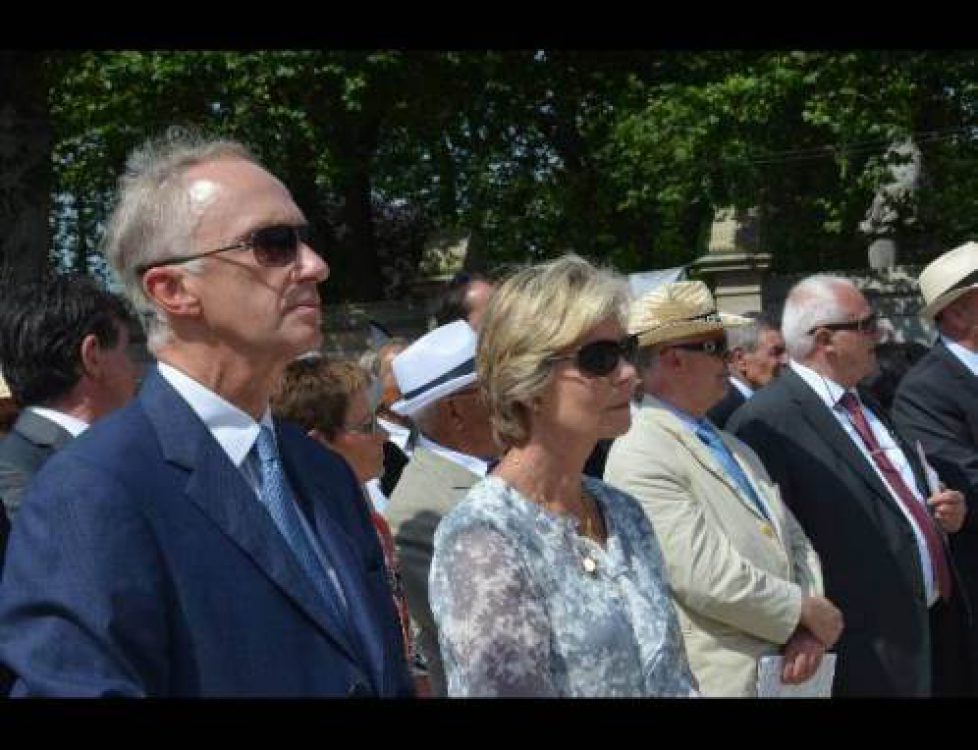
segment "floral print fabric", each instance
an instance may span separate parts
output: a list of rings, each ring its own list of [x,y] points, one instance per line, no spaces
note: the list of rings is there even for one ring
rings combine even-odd
[[[636,500],[596,479],[584,477],[585,486],[600,506],[609,536],[605,548],[578,534],[574,520],[555,515],[530,501],[497,477],[488,476],[441,522],[435,535],[433,560],[429,583],[431,604],[438,628],[450,696],[524,696],[585,697],[692,696],[697,694],[668,589],[662,557],[650,523]]]

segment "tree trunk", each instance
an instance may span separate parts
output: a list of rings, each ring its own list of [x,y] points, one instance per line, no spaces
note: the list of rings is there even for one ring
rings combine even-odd
[[[49,222],[52,176],[51,162],[52,134],[47,98],[48,90],[46,57],[40,53],[0,52],[0,268],[5,279],[17,282],[36,278],[46,270],[49,264]]]
[[[343,222],[348,231],[340,245],[348,278],[343,280],[343,286],[354,300],[369,301],[381,299],[383,292],[383,280],[374,239],[373,226],[371,164],[377,141],[378,124],[356,124],[348,131],[345,139],[343,160],[347,168],[341,189],[344,203],[342,212]]]

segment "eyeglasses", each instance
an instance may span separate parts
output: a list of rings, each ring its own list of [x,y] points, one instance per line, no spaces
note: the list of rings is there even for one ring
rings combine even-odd
[[[713,339],[694,343],[672,344],[664,348],[684,349],[683,350],[700,352],[720,358],[726,357],[729,352],[726,339]]]
[[[591,342],[566,355],[551,356],[548,361],[557,361],[571,359],[575,360],[576,365],[583,374],[590,377],[605,377],[613,372],[621,359],[631,364],[635,364],[638,348],[638,338],[634,335],[624,337],[620,341],[608,340],[602,340]]]
[[[859,320],[854,321],[830,323],[823,323],[815,326],[808,331],[808,335],[813,335],[819,328],[823,328],[831,330],[847,330],[854,331],[864,334],[875,334],[878,330],[879,322],[879,318],[878,314],[874,312]]]
[[[151,268],[178,264],[226,251],[251,248],[259,265],[269,267],[282,267],[292,264],[297,258],[300,244],[309,244],[309,226],[274,225],[258,229],[252,232],[245,238],[233,244],[198,253],[171,257],[137,267],[138,273],[142,274]]]
[[[358,425],[350,426],[343,426],[342,431],[352,434],[367,435],[375,435],[379,430],[377,420],[375,415],[371,415],[368,419]]]

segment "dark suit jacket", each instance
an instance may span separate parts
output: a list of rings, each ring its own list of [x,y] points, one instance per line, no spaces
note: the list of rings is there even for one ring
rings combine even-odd
[[[46,696],[282,696],[409,695],[412,691],[380,546],[349,466],[287,423],[275,426],[284,468],[336,570],[349,607],[348,624],[322,600],[246,481],[186,402],[153,369],[135,401],[102,420],[52,458],[34,479],[11,536],[0,599],[0,659],[18,675],[12,694]]]
[[[0,497],[10,519],[17,512],[24,489],[43,464],[58,450],[72,440],[71,434],[58,424],[25,408],[19,415],[10,432],[0,442]]]
[[[892,409],[893,418],[900,430],[912,440],[921,442],[929,460],[947,485],[962,492],[966,498],[968,512],[963,529],[951,537],[951,547],[973,603],[978,602],[978,378],[959,361],[942,342],[938,342],[904,378],[899,385]]]
[[[747,400],[736,387],[730,384],[726,395],[707,412],[707,416],[717,427],[724,428],[734,411],[744,404]]]
[[[811,388],[793,371],[787,368],[779,378],[753,396],[731,419],[727,429],[754,447],[812,542],[822,561],[826,595],[844,612],[845,630],[836,647],[839,655],[834,690],[835,695],[924,696],[931,694],[931,650],[928,617],[920,559],[912,527],[876,472]],[[893,433],[912,465],[920,488],[927,496],[925,479],[911,446]],[[962,607],[960,596],[953,599],[955,607]]]

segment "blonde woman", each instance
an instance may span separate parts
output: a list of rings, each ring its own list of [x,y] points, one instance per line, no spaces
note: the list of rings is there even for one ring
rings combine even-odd
[[[628,291],[620,278],[572,255],[522,270],[505,282],[494,295],[484,318],[476,355],[480,386],[490,410],[494,436],[506,453],[498,465],[441,523],[436,534],[429,590],[451,696],[689,696],[697,693],[665,581],[659,545],[641,508],[633,498],[581,473],[597,440],[621,435],[630,427],[630,402],[637,377],[632,362],[636,342],[624,333]]]

